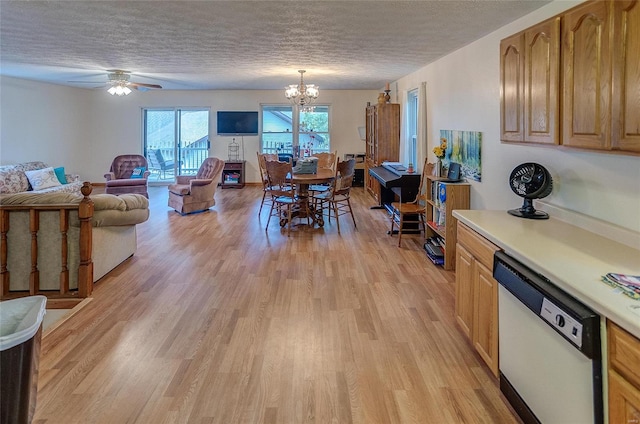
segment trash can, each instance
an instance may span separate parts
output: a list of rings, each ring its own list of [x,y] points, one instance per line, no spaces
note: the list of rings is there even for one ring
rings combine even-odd
[[[0,302],[0,388],[0,423],[31,423],[35,409],[39,363],[42,322],[46,309],[46,296],[32,296]]]

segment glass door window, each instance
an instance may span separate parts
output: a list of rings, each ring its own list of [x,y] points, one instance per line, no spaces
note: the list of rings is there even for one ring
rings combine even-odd
[[[172,108],[168,109],[143,109],[144,149],[151,174],[149,178],[149,182],[174,182],[176,175],[195,175],[204,159],[208,157],[209,145],[209,109],[183,109]]]

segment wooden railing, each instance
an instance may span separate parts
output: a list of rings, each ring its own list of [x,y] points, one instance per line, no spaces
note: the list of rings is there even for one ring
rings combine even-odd
[[[93,284],[92,239],[92,219],[94,208],[93,202],[89,196],[92,190],[90,182],[84,182],[81,191],[84,197],[79,204],[36,204],[14,205],[0,205],[0,280],[2,287],[1,296],[2,300],[34,295],[44,295],[48,297],[47,308],[66,308],[71,307],[91,295]],[[61,237],[60,251],[61,255],[58,290],[40,290],[40,275],[38,267],[38,235],[40,224],[40,213],[47,211],[59,211],[59,229]],[[31,271],[29,277],[29,290],[10,291],[11,276],[8,267],[9,246],[8,235],[10,229],[10,216],[12,212],[29,211],[30,253]],[[72,210],[77,210],[78,218],[80,223],[79,236],[79,260],[77,290],[69,288],[68,250],[69,246],[68,232],[69,228],[69,215]],[[19,254],[29,255],[29,252],[19,252]]]

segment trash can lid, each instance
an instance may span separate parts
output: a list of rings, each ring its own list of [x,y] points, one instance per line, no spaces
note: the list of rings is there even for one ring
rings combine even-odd
[[[35,335],[39,328],[46,312],[46,297],[38,295],[26,297],[0,302],[0,351],[4,351],[25,342],[30,339]]]

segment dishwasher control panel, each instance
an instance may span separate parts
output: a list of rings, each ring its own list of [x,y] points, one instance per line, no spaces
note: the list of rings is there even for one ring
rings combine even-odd
[[[582,346],[582,324],[573,318],[545,297],[543,300],[541,309],[540,316],[559,332],[565,336],[570,341],[580,349]]]

